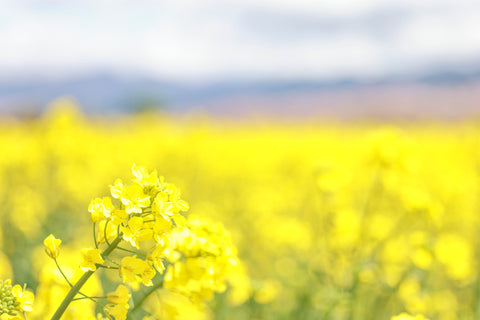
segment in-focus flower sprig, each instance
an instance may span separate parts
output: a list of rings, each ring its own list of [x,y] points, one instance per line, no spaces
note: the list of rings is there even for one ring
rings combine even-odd
[[[73,286],[62,270],[57,261],[61,240],[51,235],[44,240],[47,255],[54,260],[60,272],[71,288],[69,292],[51,320],[59,320],[71,301],[86,298],[98,303],[93,297],[89,297],[80,292],[81,287],[98,268],[113,269],[118,269],[122,282],[135,286],[142,284],[146,286],[153,286],[153,279],[157,273],[162,274],[165,270],[164,262],[169,244],[172,231],[178,227],[183,226],[186,221],[182,213],[188,210],[189,206],[181,197],[180,190],[172,184],[164,182],[164,178],[158,176],[156,170],[150,173],[143,167],[133,165],[132,172],[134,177],[129,185],[118,178],[110,187],[111,197],[94,198],[89,205],[88,209],[93,226],[94,248],[82,248],[80,268],[86,273]],[[111,319],[120,320],[125,320],[129,306],[128,301],[130,297],[126,286],[120,285],[115,292],[108,294],[107,299],[109,304],[103,305],[105,314]],[[124,256],[118,261],[108,257],[113,250],[121,251]],[[131,248],[120,246],[122,241],[126,243]],[[74,298],[78,294],[83,295],[83,298]],[[107,245],[103,252],[100,246]]]

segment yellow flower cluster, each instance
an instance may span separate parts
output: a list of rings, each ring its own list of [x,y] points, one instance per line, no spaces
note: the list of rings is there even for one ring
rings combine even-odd
[[[48,256],[54,259],[59,271],[71,288],[65,299],[52,317],[55,320],[59,319],[74,300],[83,299],[96,300],[79,291],[87,280],[99,267],[109,269],[118,269],[123,282],[137,288],[140,283],[146,286],[154,286],[153,279],[157,273],[161,275],[167,270],[165,275],[141,301],[145,301],[152,292],[163,287],[174,295],[182,295],[181,300],[187,301],[198,314],[203,314],[199,310],[206,307],[202,303],[213,298],[214,293],[223,293],[227,288],[227,282],[244,272],[237,257],[237,250],[233,245],[227,232],[220,224],[193,218],[185,219],[180,213],[188,210],[188,205],[181,197],[180,192],[174,185],[165,183],[155,172],[149,173],[144,168],[133,164],[132,170],[134,177],[131,184],[125,184],[118,178],[110,188],[112,197],[94,198],[88,208],[94,228],[94,238],[95,248],[82,248],[81,253],[82,260],[79,268],[86,273],[73,286],[58,263],[59,248],[62,241],[51,234],[44,240],[45,250]],[[119,285],[115,291],[108,294],[106,298],[109,303],[103,307],[108,319],[125,320],[130,307],[129,302],[131,295],[130,291],[125,285]],[[109,255],[118,248],[123,254],[110,258]],[[131,250],[119,246],[123,242],[130,244]],[[104,242],[108,246],[102,251],[99,246]],[[98,236],[95,227],[97,223],[101,227]],[[108,224],[114,227],[108,230]],[[141,303],[134,307],[140,308]],[[134,254],[128,256],[125,252]],[[169,310],[176,310],[173,306]],[[72,299],[78,295],[83,296]]]
[[[18,320],[25,319],[23,315],[25,311],[26,312],[30,312],[33,310],[34,294],[30,291],[26,290],[19,285],[14,285],[12,288],[11,280],[7,280],[0,280],[0,319],[5,320],[9,319],[14,320]]]
[[[232,243],[228,233],[220,223],[214,223],[206,219],[202,219],[190,215],[184,228],[177,229],[172,232],[173,246],[167,250],[166,254],[169,264],[164,279],[164,287],[181,293],[193,300],[200,303],[212,299],[215,293],[221,293],[226,290],[229,279],[242,272],[237,255],[237,250]]]
[[[98,266],[109,268],[118,268],[103,265],[105,261],[101,251],[98,247],[98,242],[108,244],[110,248],[115,249],[117,244],[113,245],[108,241],[114,239],[123,240],[130,244],[133,249],[140,249],[140,243],[148,243],[149,249],[145,259],[137,258],[137,255],[123,257],[118,265],[119,271],[123,282],[132,285],[142,284],[146,286],[153,286],[152,280],[157,273],[162,274],[165,269],[164,263],[165,251],[170,243],[170,233],[176,226],[183,225],[185,220],[181,213],[188,210],[188,204],[181,197],[180,191],[172,184],[164,182],[164,178],[158,176],[156,170],[150,173],[144,168],[134,164],[132,168],[133,177],[132,184],[126,184],[118,178],[110,188],[112,197],[94,198],[87,209],[91,215],[91,222],[99,224],[100,228],[98,236],[99,241],[95,240],[95,248],[85,248],[81,250],[82,260],[80,267],[84,271],[95,271]],[[125,320],[129,307],[128,301],[130,297],[129,290],[121,284],[115,292],[109,293],[107,300],[111,303],[104,307],[104,312],[117,320]],[[51,257],[59,255],[53,248],[59,245],[53,239],[47,238],[45,241],[48,248],[47,252]]]
[[[131,168],[134,176],[133,184],[125,185],[119,178],[110,186],[111,194],[119,202],[114,205],[110,197],[96,198],[90,204],[88,209],[91,214],[92,222],[104,222],[103,231],[109,223],[120,231],[124,240],[128,242],[134,247],[139,248],[139,242],[146,241],[153,239],[161,246],[168,244],[168,233],[174,225],[183,225],[184,218],[180,213],[188,211],[188,204],[181,197],[180,190],[172,184],[165,183],[163,177],[158,177],[157,172],[148,173],[145,168],[135,165]],[[115,231],[110,229],[109,236],[114,237]]]
[[[100,224],[99,242],[106,242],[120,236],[134,248],[139,249],[140,243],[153,240],[157,243],[150,249],[149,260],[143,260],[134,256],[124,257],[121,262],[120,272],[125,283],[142,283],[147,286],[153,285],[151,280],[155,275],[155,268],[160,274],[165,270],[162,262],[163,252],[169,244],[169,233],[174,226],[183,224],[185,219],[180,213],[188,210],[188,204],[181,197],[180,190],[172,184],[165,183],[163,177],[159,177],[156,171],[148,173],[146,169],[133,164],[132,171],[134,177],[131,184],[125,184],[118,178],[110,188],[113,199],[109,197],[97,198],[92,200],[88,208],[92,222]],[[101,257],[99,249],[87,248],[82,251],[83,260],[81,269],[95,271],[95,264],[101,264],[105,261]]]

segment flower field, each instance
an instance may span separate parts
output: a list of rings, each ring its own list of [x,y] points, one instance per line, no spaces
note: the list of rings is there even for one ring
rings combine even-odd
[[[198,115],[178,117],[147,113],[105,117],[86,117],[69,100],[59,100],[41,117],[22,121],[0,120],[0,279],[13,279],[7,293],[16,297],[10,314],[0,308],[0,319],[51,319],[71,288],[65,277],[75,284],[87,272],[95,272],[80,290],[85,295],[72,299],[61,319],[264,319],[397,320],[410,319],[467,320],[480,318],[480,279],[479,275],[480,229],[480,126],[474,122],[464,123],[379,125],[375,123],[289,123],[283,120],[257,121],[214,120]],[[104,253],[118,236],[130,253]],[[33,311],[19,296],[34,292]],[[175,209],[169,212],[158,201],[161,193]],[[116,179],[135,187],[123,187]],[[148,240],[156,246],[149,252]],[[160,216],[167,220],[157,226]]]

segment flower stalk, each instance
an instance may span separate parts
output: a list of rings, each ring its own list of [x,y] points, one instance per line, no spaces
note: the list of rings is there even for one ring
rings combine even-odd
[[[89,278],[93,275],[95,271],[86,271],[83,275],[77,282],[70,290],[50,320],[59,320],[66,310],[69,305]],[[108,257],[111,253],[118,245],[122,240],[122,236],[118,235],[116,239],[102,252],[102,256]]]

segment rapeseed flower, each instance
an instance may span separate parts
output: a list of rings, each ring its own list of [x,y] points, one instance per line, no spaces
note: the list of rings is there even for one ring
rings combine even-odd
[[[123,258],[121,262],[120,273],[124,283],[142,283],[147,286],[152,286],[153,284],[151,280],[155,275],[155,270],[151,267],[149,263],[141,259],[136,258],[136,256],[128,256]]]
[[[144,193],[143,188],[138,185],[130,185],[124,189],[121,194],[120,199],[122,203],[125,207],[125,212],[129,214],[134,213],[142,213],[142,209],[148,207],[150,204],[150,197]]]
[[[134,247],[138,248],[138,242],[147,240],[152,239],[153,235],[153,230],[144,226],[144,221],[142,217],[135,216],[129,219],[127,226],[122,228],[123,235],[123,239],[128,242]]]
[[[132,172],[135,177],[133,180],[136,183],[145,188],[160,187],[162,182],[163,182],[163,177],[158,178],[157,172],[155,169],[152,173],[148,173],[148,172],[144,167],[138,166],[135,163],[132,168]]]
[[[127,316],[128,308],[125,307],[125,305],[120,305],[110,304],[106,306],[105,305],[104,311],[107,315],[112,316],[113,316],[115,320],[126,320]]]
[[[63,240],[55,238],[54,234],[50,234],[44,241],[44,245],[46,246],[45,251],[50,258],[55,259],[58,257],[59,253],[59,247]]]
[[[30,312],[33,310],[34,294],[30,291],[23,288],[19,285],[11,286],[11,280],[0,280],[0,319],[25,319],[19,315],[24,312]]]
[[[102,219],[109,218],[112,214],[115,208],[113,205],[110,197],[105,197],[101,198],[96,198],[92,200],[88,208],[88,210],[91,214],[91,218],[92,222],[98,222],[102,220]]]
[[[127,305],[128,307],[128,302],[131,296],[130,292],[127,287],[123,286],[124,285],[119,285],[115,291],[107,294],[107,301],[113,304],[120,304]]]
[[[16,285],[12,288],[12,292],[15,297],[15,299],[18,303],[18,309],[26,312],[30,312],[33,310],[34,294],[31,292],[22,288],[20,285]]]
[[[107,297],[107,301],[111,304],[105,306],[104,310],[107,315],[115,317],[115,320],[125,320],[128,312],[129,306],[128,302],[131,296],[129,290],[124,285],[119,285],[115,291],[108,294]]]
[[[83,271],[95,271],[96,269],[96,264],[100,264],[104,263],[104,261],[102,257],[99,249],[87,248],[85,248],[81,250],[82,260],[80,267]]]

